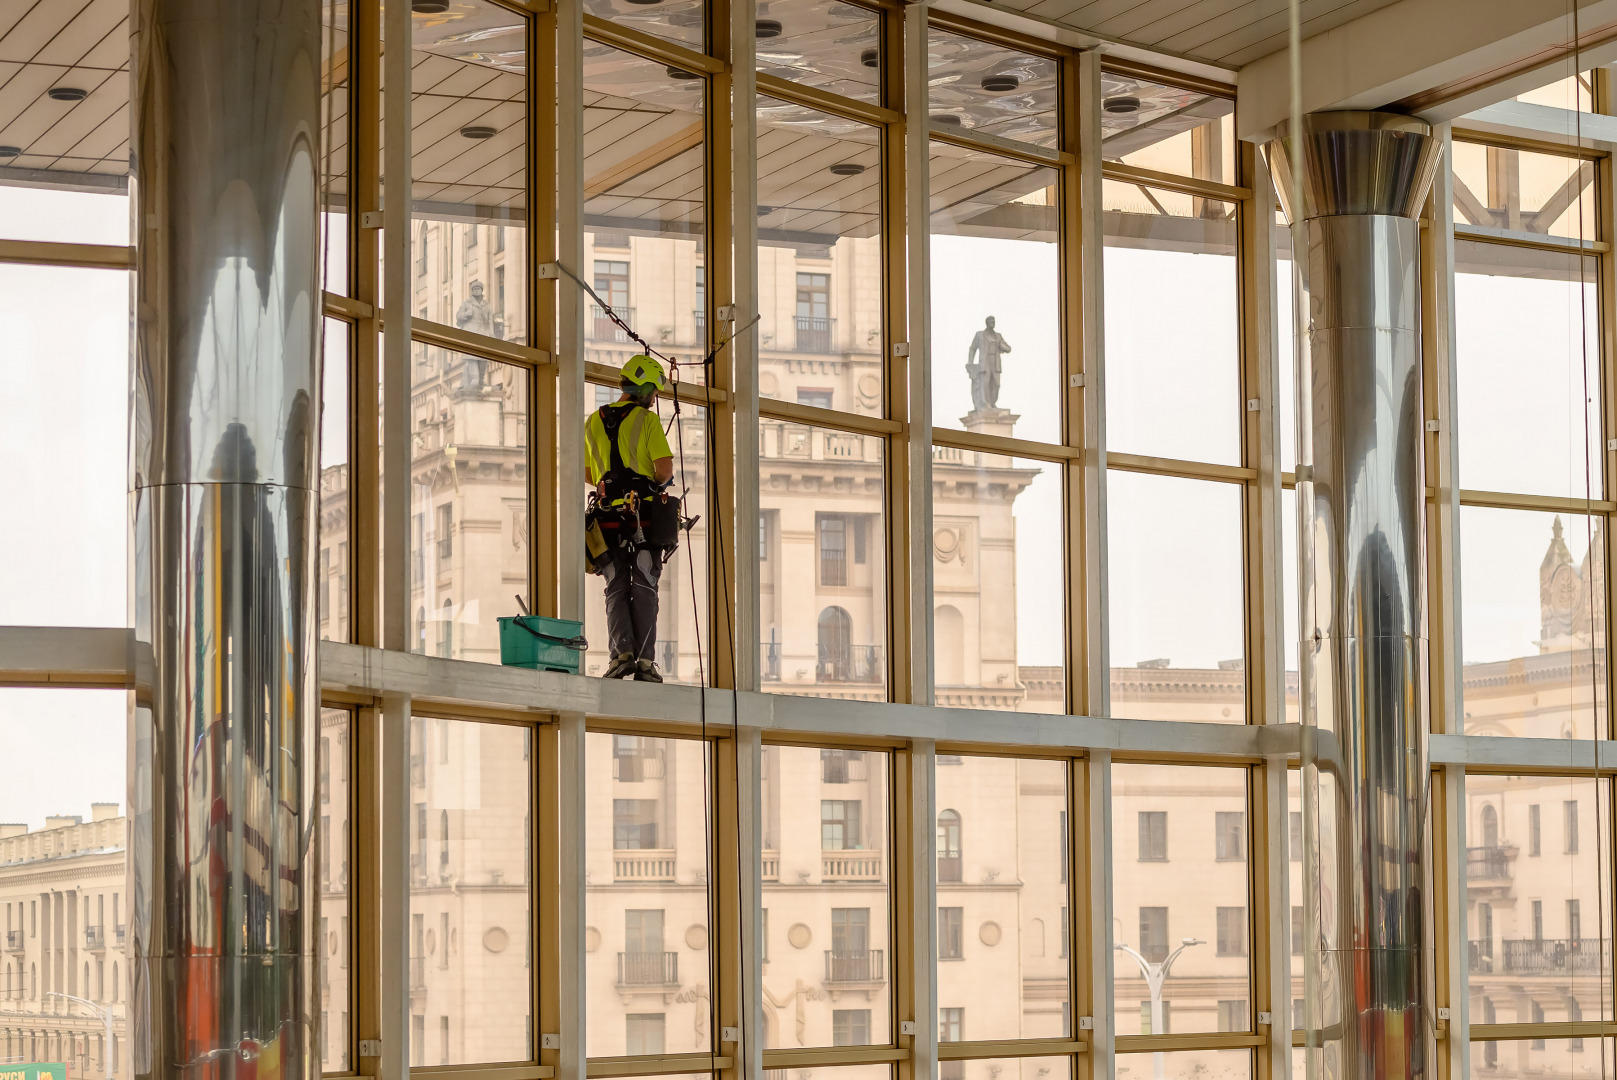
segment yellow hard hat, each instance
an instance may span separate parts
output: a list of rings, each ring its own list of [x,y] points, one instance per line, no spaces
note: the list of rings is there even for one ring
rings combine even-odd
[[[629,359],[621,370],[623,382],[626,388],[630,387],[660,391],[666,388],[666,377],[663,367],[656,359],[644,354],[637,354]]]

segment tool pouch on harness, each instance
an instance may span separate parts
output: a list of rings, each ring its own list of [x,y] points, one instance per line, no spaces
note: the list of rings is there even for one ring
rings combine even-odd
[[[635,550],[642,547],[664,550],[677,548],[681,522],[681,499],[660,490],[652,479],[627,467],[622,458],[618,440],[619,431],[626,415],[634,410],[603,406],[599,411],[610,451],[610,468],[604,479],[605,497],[592,496],[586,516],[586,547],[591,572],[600,573],[610,561],[613,551],[621,549]]]

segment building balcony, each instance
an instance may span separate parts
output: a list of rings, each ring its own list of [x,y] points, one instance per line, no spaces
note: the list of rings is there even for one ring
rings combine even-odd
[[[1467,882],[1509,881],[1512,876],[1512,866],[1518,850],[1515,846],[1495,845],[1491,846],[1469,847],[1467,851]]]
[[[426,990],[426,958],[421,956],[411,956],[409,960],[409,991],[414,992],[421,992]]]
[[[628,343],[630,339],[624,330],[615,323],[599,305],[590,304],[589,321],[586,325],[589,340],[620,343]],[[629,325],[634,325],[635,308],[623,306],[614,306],[613,310]]]
[[[22,930],[7,930],[5,942],[7,951],[20,952],[25,951],[24,936]]]
[[[822,782],[828,784],[844,784],[868,780],[868,768],[866,756],[861,751],[831,750],[821,750]]]
[[[836,320],[832,318],[805,316],[796,316],[796,337],[797,351],[813,353],[827,354],[832,352]]]
[[[883,861],[879,851],[822,851],[822,879],[826,881],[877,882],[882,881]]]
[[[876,683],[882,680],[883,672],[882,647],[877,645],[851,645],[842,647],[820,647],[817,669],[817,681],[839,683]]]
[[[664,778],[666,774],[666,758],[665,749],[659,746],[632,753],[616,754],[613,759],[613,779],[624,782],[637,782]]]
[[[1469,971],[1474,974],[1491,974],[1494,970],[1494,957],[1493,944],[1491,940],[1468,941],[1468,963]]]
[[[825,982],[829,984],[878,984],[885,981],[883,951],[878,949],[825,949]]]
[[[104,951],[106,947],[105,927],[101,926],[91,926],[85,928],[85,946],[87,950],[96,951]]]
[[[706,314],[704,310],[698,309],[693,311],[693,319],[695,331],[694,335],[696,345],[705,347],[707,342],[706,325]]]
[[[764,850],[761,857],[762,877],[764,881],[779,881],[780,873],[780,856],[778,851]]]
[[[126,936],[126,927],[121,924],[114,927],[113,938],[115,947],[120,948],[124,947]]]
[[[1505,973],[1520,974],[1557,974],[1565,972],[1600,972],[1606,952],[1606,944],[1603,939],[1519,939],[1502,941],[1503,963],[1500,969]]]
[[[939,884],[954,883],[961,883],[963,879],[962,872],[962,857],[958,853],[954,854],[939,854],[937,862],[937,880]]]
[[[666,987],[678,985],[678,952],[618,952],[618,986]]]
[[[620,882],[673,882],[675,878],[675,852],[671,849],[626,849],[614,851],[614,880]]]

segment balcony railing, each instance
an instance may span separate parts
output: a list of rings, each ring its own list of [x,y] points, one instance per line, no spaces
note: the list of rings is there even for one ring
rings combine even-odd
[[[779,681],[781,677],[781,646],[779,642],[764,642],[762,646],[763,672],[762,677],[764,681]]]
[[[6,948],[11,951],[25,951],[24,936],[22,930],[8,930],[6,933]]]
[[[832,318],[805,316],[796,316],[797,350],[801,352],[822,353],[829,353],[833,351],[833,342],[836,320]]]
[[[1494,970],[1494,961],[1493,944],[1491,940],[1476,940],[1468,942],[1468,951],[1469,971],[1474,974],[1491,974]]]
[[[671,850],[626,849],[614,851],[614,877],[615,881],[670,882],[675,880],[675,852]]]
[[[693,317],[695,332],[695,343],[701,346],[705,346],[707,341],[705,315],[705,310],[698,309],[693,311]]]
[[[125,943],[126,931],[126,927],[120,924],[114,927],[114,943],[116,947],[122,948]]]
[[[780,864],[780,856],[778,851],[764,851],[761,856],[762,878],[767,881],[778,881],[780,874],[779,868]]]
[[[866,780],[868,776],[867,760],[863,752],[831,750],[821,752],[822,782],[829,784],[844,784]]]
[[[1595,972],[1601,970],[1602,961],[1606,954],[1606,943],[1601,939],[1520,939],[1503,941],[1503,973],[1546,974],[1565,972]]]
[[[825,949],[825,983],[879,983],[885,980],[883,951],[878,949]]]
[[[100,951],[106,948],[105,934],[105,928],[101,926],[90,926],[85,928],[85,935],[86,949],[94,951]]]
[[[962,883],[962,857],[957,853],[955,854],[939,854],[937,865],[937,882],[942,883]]]
[[[822,547],[820,554],[820,583],[825,586],[845,586],[849,583],[847,569],[848,563],[846,549]]]
[[[824,851],[822,855],[822,879],[829,881],[880,881],[882,877],[882,858],[879,852],[865,851]]]
[[[633,782],[664,778],[666,768],[665,749],[659,746],[643,750],[638,753],[615,755],[613,759],[613,778],[618,781]]]
[[[871,683],[881,681],[882,667],[881,645],[851,645],[841,648],[821,646],[816,681],[827,682]]]
[[[673,986],[678,984],[678,952],[618,952],[618,986]]]
[[[423,991],[426,989],[425,982],[426,958],[421,956],[411,956],[409,960],[409,989],[413,992]]]
[[[625,332],[608,317],[604,309],[593,303],[590,307],[589,340],[625,343],[630,340]],[[634,325],[635,309],[631,307],[614,305],[613,309],[627,324]]]
[[[1495,845],[1467,848],[1467,878],[1472,881],[1509,879],[1512,875],[1512,865],[1517,849],[1513,847]]]

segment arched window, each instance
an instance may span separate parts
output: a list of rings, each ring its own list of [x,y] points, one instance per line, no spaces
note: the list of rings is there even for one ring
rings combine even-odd
[[[852,619],[848,612],[836,605],[823,610],[818,619],[818,681],[835,682],[850,681],[853,677],[851,637],[852,629]]]
[[[945,809],[938,815],[937,829],[938,868],[937,879],[939,883],[957,883],[962,881],[961,828],[961,818],[959,813],[952,809]]]
[[[439,831],[440,853],[440,866],[447,869],[449,861],[449,812],[445,810],[440,813]]]
[[[453,605],[451,600],[446,598],[443,603],[442,610],[442,616],[438,636],[438,655],[445,658],[451,658],[453,647]]]
[[[935,686],[961,686],[965,684],[965,633],[964,618],[958,608],[945,604],[935,609],[934,628]]]
[[[1497,847],[1499,843],[1499,836],[1498,815],[1492,804],[1485,804],[1482,811],[1482,832],[1483,846],[1489,848]]]

